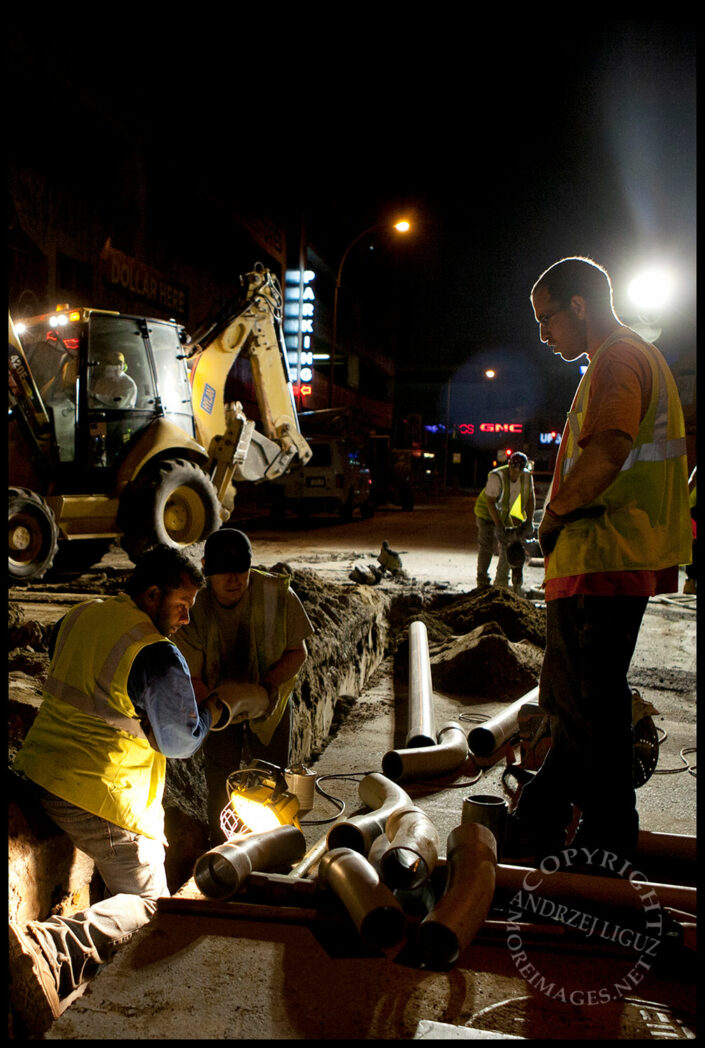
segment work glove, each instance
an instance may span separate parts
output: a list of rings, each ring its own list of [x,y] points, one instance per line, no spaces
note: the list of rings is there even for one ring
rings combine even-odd
[[[557,541],[559,535],[564,526],[564,522],[549,513],[547,509],[544,513],[538,531],[538,539],[542,555],[545,557],[549,556],[555,548]]]
[[[224,681],[205,699],[204,704],[212,713],[211,731],[219,731],[233,724],[258,718],[267,712],[269,707],[269,696],[266,689],[256,684],[228,681]]]

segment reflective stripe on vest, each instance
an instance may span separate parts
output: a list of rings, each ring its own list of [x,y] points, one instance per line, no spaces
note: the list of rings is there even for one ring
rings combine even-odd
[[[94,694],[88,694],[51,675],[47,677],[44,688],[47,693],[63,701],[84,713],[99,717],[109,724],[138,738],[148,740],[139,721],[132,717],[121,714],[111,703],[111,689],[115,673],[122,659],[131,645],[156,632],[150,621],[136,625],[120,637],[108,654],[98,674]],[[54,653],[57,660],[71,630],[75,626],[82,613],[98,601],[79,606],[67,615],[66,625],[70,627],[62,631]]]
[[[498,476],[501,484],[501,492],[495,503],[500,518],[504,523],[510,517],[525,519],[526,515],[525,507],[529,497],[531,488],[531,477],[526,471],[522,471],[520,478],[520,494],[510,508],[509,503],[511,483],[508,474],[510,466],[506,465],[492,469],[491,473]],[[488,499],[484,488],[475,502],[475,512],[477,516],[491,520],[492,518],[488,508]],[[519,513],[515,512],[520,506]]]
[[[555,547],[546,564],[546,579],[574,576],[599,571],[656,570],[690,562],[691,544],[687,514],[687,475],[685,429],[682,410],[674,380],[664,359],[656,348],[642,341],[629,329],[617,328],[596,351],[576,393],[562,438],[554,476],[546,503],[554,496],[580,456],[579,437],[588,403],[591,381],[596,362],[608,348],[618,342],[627,342],[642,351],[648,360],[652,376],[651,398],[632,448],[616,478],[591,505],[602,506],[605,511],[601,517],[572,521],[561,530]]]

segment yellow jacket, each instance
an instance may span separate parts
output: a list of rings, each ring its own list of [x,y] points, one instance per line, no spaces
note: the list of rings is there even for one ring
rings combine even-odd
[[[162,804],[166,764],[165,757],[151,747],[127,691],[128,676],[136,655],[146,646],[157,642],[170,643],[128,596],[121,596],[83,603],[70,610],[60,628],[40,710],[14,763],[14,768],[54,794],[123,828],[164,841],[164,820]]]
[[[559,490],[560,482],[571,470],[581,453],[578,442],[587,406],[594,368],[601,356],[614,343],[624,341],[642,350],[650,365],[652,377],[652,396],[632,448],[616,479],[591,505],[604,507],[604,515],[572,521],[560,531],[554,551],[546,559],[546,580],[596,572],[661,569],[691,562],[691,541],[688,499],[686,447],[683,413],[674,379],[660,352],[628,329],[618,328],[597,350],[579,385],[562,438],[552,488]]]

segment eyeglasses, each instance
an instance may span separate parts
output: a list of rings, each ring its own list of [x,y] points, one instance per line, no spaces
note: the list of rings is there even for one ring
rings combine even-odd
[[[550,313],[546,313],[542,314],[537,317],[537,321],[541,327],[547,327],[551,319],[559,313],[563,311],[567,307],[559,307],[559,308]]]

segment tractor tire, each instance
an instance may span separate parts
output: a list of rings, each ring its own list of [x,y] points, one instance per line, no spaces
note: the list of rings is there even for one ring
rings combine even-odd
[[[209,478],[197,464],[184,459],[161,460],[149,466],[125,492],[121,503],[120,520],[124,534],[120,544],[133,562],[150,546],[159,543],[176,548],[185,548],[206,538],[221,525],[220,508],[215,487]]]
[[[59,531],[53,512],[42,497],[28,488],[9,488],[8,574],[11,581],[25,581],[42,578],[52,565],[58,549]]]

